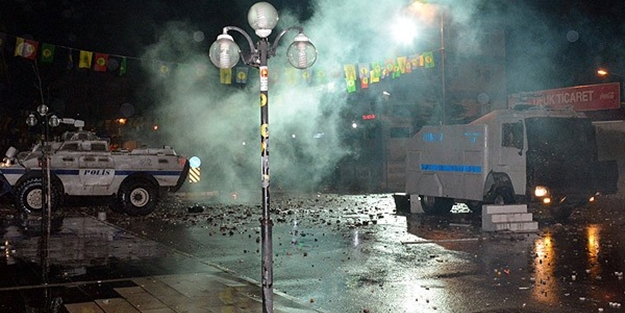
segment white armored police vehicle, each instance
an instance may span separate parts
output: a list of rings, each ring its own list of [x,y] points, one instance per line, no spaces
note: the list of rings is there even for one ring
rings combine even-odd
[[[425,126],[409,140],[407,146],[406,197],[410,197],[411,212],[420,212],[428,214],[448,213],[456,201],[465,203],[476,213],[480,213],[482,204],[505,204],[520,203],[547,206],[555,219],[567,219],[575,208],[585,205],[598,193],[616,193],[618,174],[615,161],[599,161],[594,127],[589,119],[571,109],[551,109],[533,106],[494,111],[468,124],[458,125]]]
[[[38,143],[31,151],[17,153],[16,149],[12,147],[7,151],[5,160],[0,166],[0,191],[12,193],[17,208],[27,213],[42,211],[43,184],[49,176],[50,196],[50,206],[54,209],[60,206],[65,196],[114,196],[110,204],[113,210],[131,215],[147,215],[154,210],[160,196],[166,191],[177,191],[183,184],[186,179],[189,168],[188,159],[177,154],[171,147],[155,148],[140,148],[131,150],[111,151],[109,141],[98,137],[93,132],[81,130],[85,122],[77,121],[78,131],[65,133],[59,142],[47,142],[45,147]],[[49,175],[42,170],[43,152],[44,147],[48,151]]]

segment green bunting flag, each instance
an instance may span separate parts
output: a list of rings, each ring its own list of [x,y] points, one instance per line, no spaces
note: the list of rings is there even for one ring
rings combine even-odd
[[[423,54],[424,58],[424,67],[427,68],[432,68],[435,66],[434,61],[433,54],[431,51]]]
[[[40,61],[44,63],[50,63],[54,61],[55,46],[51,44],[43,43],[42,46],[40,58]]]
[[[248,71],[248,67],[240,66],[241,67],[236,67],[236,83],[242,84],[246,84],[247,83]]]
[[[348,93],[352,93],[356,91],[356,89],[355,80],[352,80],[348,78],[345,78],[347,87],[347,91]]]

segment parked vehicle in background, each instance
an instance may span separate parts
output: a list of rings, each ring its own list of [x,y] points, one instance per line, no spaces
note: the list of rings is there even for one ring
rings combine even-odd
[[[173,148],[166,146],[162,148],[141,148],[130,150],[111,150],[108,140],[100,138],[93,132],[83,130],[84,122],[76,121],[77,131],[65,133],[59,141],[36,144],[30,151],[18,152],[14,147],[9,148],[0,167],[0,193],[11,193],[19,210],[28,213],[36,212],[42,210],[43,184],[47,176],[42,169],[42,162],[45,158],[44,148],[47,152],[50,176],[50,206],[55,209],[61,206],[66,196],[94,196],[111,198],[110,205],[112,209],[132,215],[147,215],[154,210],[160,197],[166,192],[178,190],[185,182],[189,168],[188,160],[175,152]]]

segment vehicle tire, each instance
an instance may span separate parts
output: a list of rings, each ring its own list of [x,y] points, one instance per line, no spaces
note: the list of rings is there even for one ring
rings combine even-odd
[[[43,198],[42,185],[43,181],[41,177],[32,177],[21,183],[16,189],[16,205],[19,210],[28,214],[35,213],[41,213],[42,209],[42,196]],[[51,206],[53,212],[58,208],[61,200],[60,189],[57,183],[51,183]]]
[[[484,203],[481,201],[467,201],[466,204],[475,216],[476,215],[481,215],[482,211],[482,207]]]
[[[563,222],[567,221],[572,214],[575,208],[575,206],[571,205],[559,205],[557,206],[553,206],[549,208],[550,212],[551,215],[554,220],[559,222]]]
[[[425,213],[429,215],[441,215],[445,214],[450,213],[452,207],[454,203],[454,199],[447,198],[428,196],[420,196],[422,208]]]
[[[494,199],[493,204],[503,205],[504,204],[513,204],[516,202],[515,199],[513,192],[511,188],[507,186],[501,186],[503,187],[498,187],[495,191],[495,195]]]
[[[158,188],[152,183],[143,179],[132,179],[122,184],[118,192],[117,199],[117,208],[121,211],[133,216],[144,216],[149,214],[155,210],[158,199]]]
[[[177,192],[182,186],[185,182],[188,176],[188,174],[190,169],[190,165],[188,159],[185,163],[183,170],[175,186],[170,189],[171,192]]]

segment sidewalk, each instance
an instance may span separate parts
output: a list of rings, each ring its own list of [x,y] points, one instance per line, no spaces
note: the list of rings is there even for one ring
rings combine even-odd
[[[109,286],[120,296],[114,297],[109,296],[87,302],[63,304],[69,313],[98,313],[102,312],[129,313],[137,312],[148,313],[201,312],[221,313],[240,312],[262,312],[262,304],[259,287],[234,277],[229,277],[223,272],[217,270],[213,273],[207,273],[153,276],[134,278],[124,281],[109,282]],[[280,295],[274,295],[274,313],[319,312]]]
[[[256,281],[235,275],[218,266],[172,249],[154,241],[139,237],[104,221],[100,221],[92,217],[71,217],[62,219],[62,226],[49,237],[47,249],[49,270],[43,274],[39,256],[43,255],[40,233],[22,225],[18,231],[14,225],[4,227],[5,251],[11,251],[0,264],[0,312],[20,312],[119,313],[215,313],[262,312],[262,289]],[[322,312],[274,290],[273,307],[276,313]],[[42,277],[48,277],[48,284],[42,284]],[[30,225],[38,225],[36,221]]]

